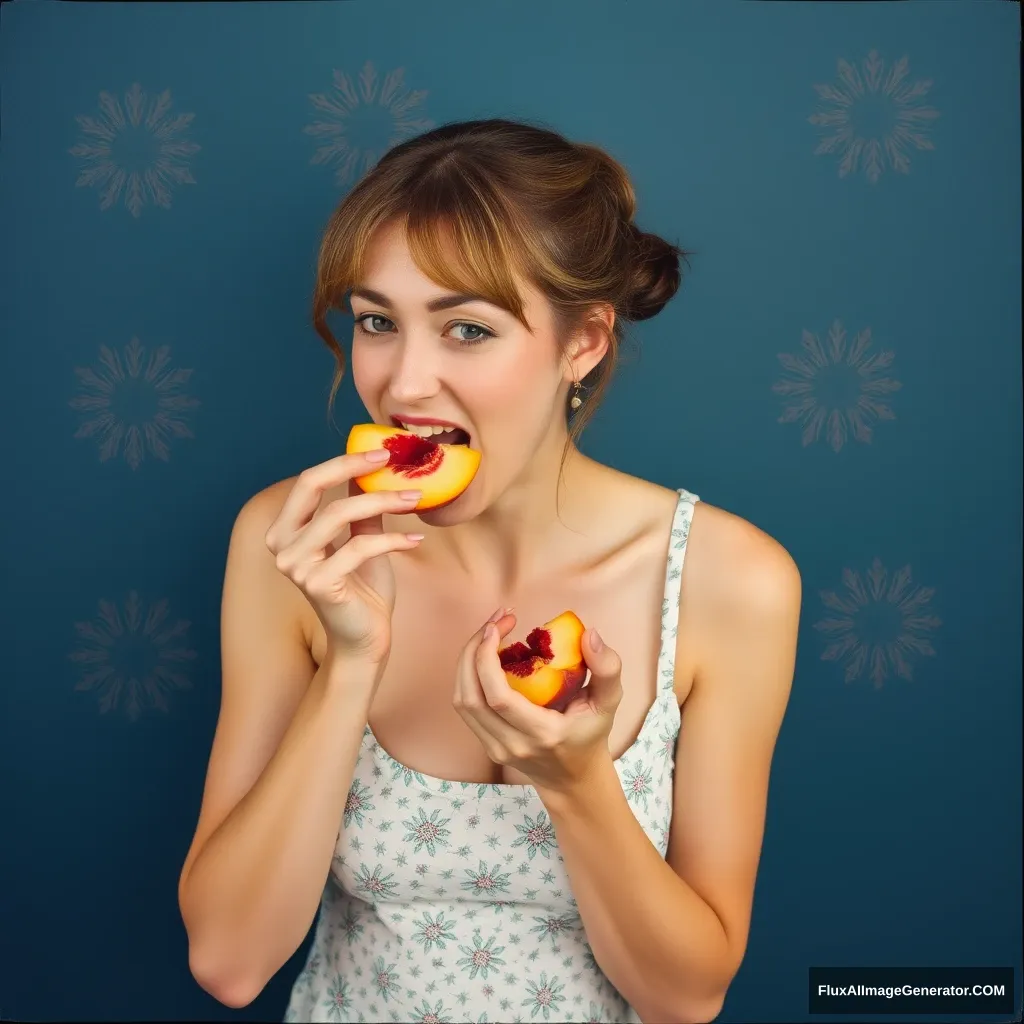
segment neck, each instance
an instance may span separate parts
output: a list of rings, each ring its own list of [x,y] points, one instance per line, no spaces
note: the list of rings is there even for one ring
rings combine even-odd
[[[432,531],[433,557],[473,582],[474,589],[500,595],[499,599],[511,599],[531,582],[548,575],[565,560],[567,545],[587,530],[596,512],[590,499],[602,467],[570,445],[562,468],[565,434],[541,445],[521,476],[512,482],[491,505],[470,521]]]

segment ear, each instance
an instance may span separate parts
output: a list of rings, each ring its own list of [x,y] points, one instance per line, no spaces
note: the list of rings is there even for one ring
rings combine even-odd
[[[601,361],[609,349],[609,340],[615,321],[615,312],[610,303],[602,303],[592,308],[586,315],[585,321],[576,328],[566,354],[566,379],[570,384],[574,379],[583,380]]]

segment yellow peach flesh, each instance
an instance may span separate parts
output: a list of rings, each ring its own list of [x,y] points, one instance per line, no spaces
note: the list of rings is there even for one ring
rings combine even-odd
[[[535,644],[532,648],[533,658],[526,659],[525,644],[519,645],[516,670],[505,669],[505,674],[510,686],[539,706],[561,711],[572,701],[584,683],[588,671],[582,656],[581,640],[585,628],[579,618],[570,610],[541,627],[541,631],[547,632],[550,657]],[[507,654],[515,645],[509,645],[498,654]]]
[[[362,424],[352,427],[345,450],[349,454],[362,453],[378,449],[389,449],[392,453],[391,461],[382,468],[356,478],[357,483],[364,492],[394,491],[408,489],[421,489],[424,495],[410,512],[426,511],[446,505],[462,494],[472,481],[479,467],[481,453],[465,445],[435,444],[408,431],[378,424]]]

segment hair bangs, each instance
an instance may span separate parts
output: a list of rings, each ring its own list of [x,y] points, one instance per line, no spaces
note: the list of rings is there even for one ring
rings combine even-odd
[[[406,239],[414,262],[425,275],[440,286],[453,292],[477,295],[514,316],[528,330],[533,330],[525,317],[525,304],[516,282],[516,274],[524,275],[526,264],[522,236],[507,229],[511,213],[468,176],[443,178],[428,184],[412,201],[405,222]]]

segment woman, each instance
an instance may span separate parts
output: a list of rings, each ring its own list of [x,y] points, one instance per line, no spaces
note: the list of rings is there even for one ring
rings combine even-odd
[[[493,119],[445,126],[393,148],[341,203],[322,241],[315,297],[315,326],[337,357],[334,398],[345,359],[325,319],[351,293],[353,382],[373,421],[423,431],[438,423],[461,428],[483,460],[469,488],[450,505],[410,517],[417,495],[361,492],[353,479],[381,466],[367,455],[343,455],[257,493],[238,514],[228,552],[222,611],[223,696],[198,826],[178,887],[193,975],[227,1006],[245,1007],[299,947],[320,908],[314,943],[292,993],[288,1020],[707,1022],[718,1013],[744,953],[762,838],[770,764],[793,675],[800,596],[799,572],[784,548],[748,522],[678,491],[635,478],[583,456],[573,443],[612,374],[624,322],[650,318],[679,287],[682,250],[633,226],[635,196],[624,169],[603,152],[535,126]],[[548,621],[569,608],[590,627],[582,643],[590,684],[564,713],[535,706],[507,685],[496,654],[503,639]],[[637,444],[690,443],[636,433]]]

